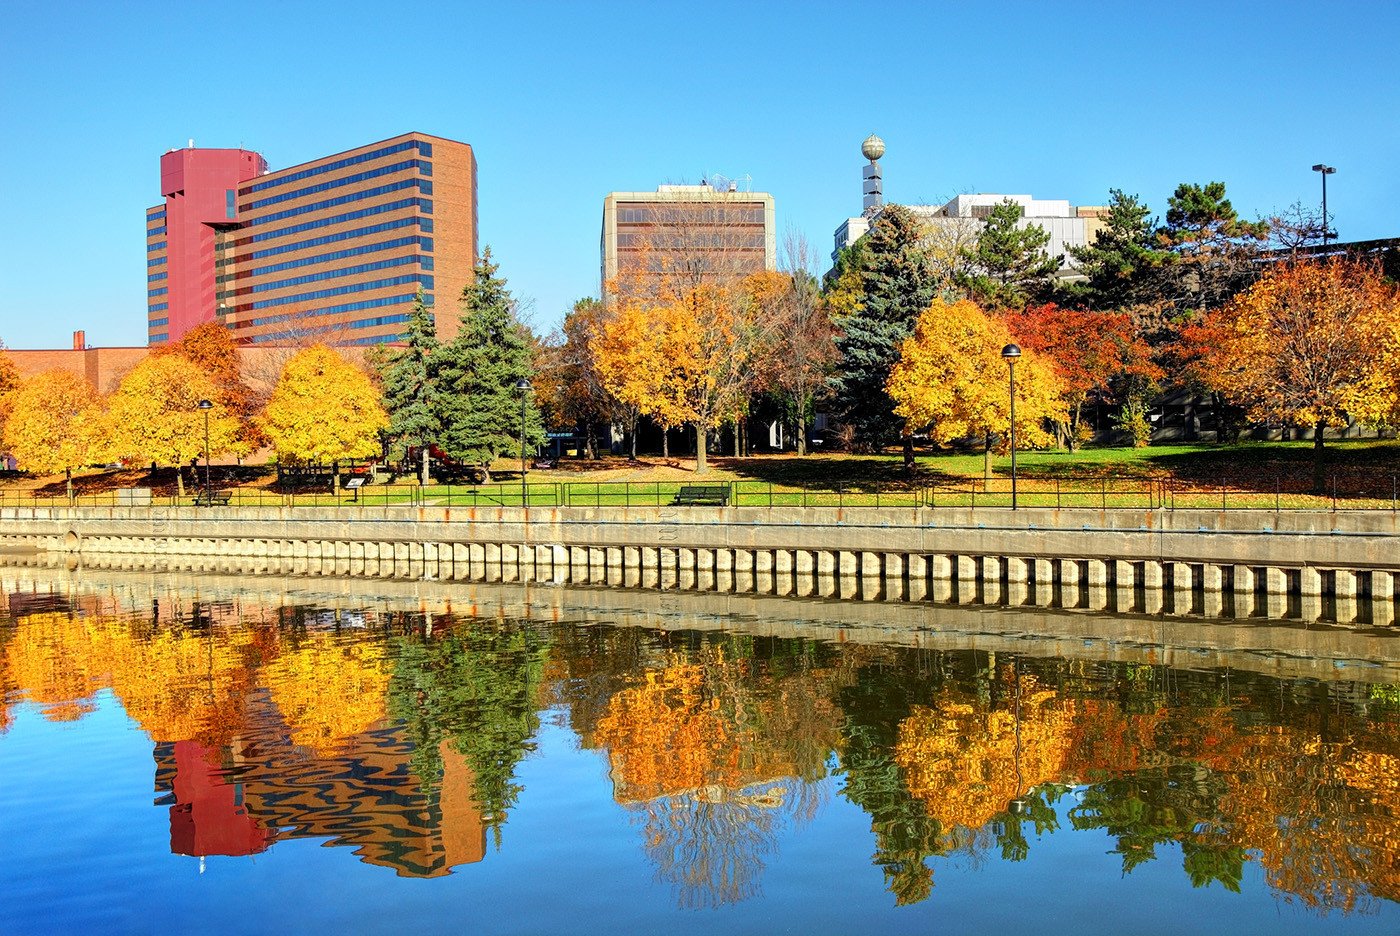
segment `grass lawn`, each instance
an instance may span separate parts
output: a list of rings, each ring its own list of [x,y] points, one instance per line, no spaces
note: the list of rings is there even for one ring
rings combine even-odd
[[[644,458],[636,462],[612,457],[590,461],[561,459],[553,469],[530,471],[528,495],[531,505],[668,504],[682,484],[731,483],[735,502],[746,505],[848,505],[915,506],[930,499],[935,505],[1009,505],[1009,457],[994,456],[992,483],[984,485],[981,453],[919,453],[914,478],[906,477],[899,454],[863,455],[824,453],[810,455],[713,456],[708,474],[695,475],[693,459]],[[1018,485],[1021,504],[1071,506],[1330,507],[1333,490],[1321,497],[1311,494],[1313,455],[1312,442],[1248,442],[1231,445],[1184,445],[1018,453]],[[422,489],[409,477],[336,496],[328,490],[307,490],[288,495],[276,489],[274,467],[214,466],[214,488],[234,491],[235,504],[361,504],[519,505],[522,499],[517,462],[499,461],[491,484],[434,484]],[[1349,440],[1326,444],[1328,480],[1342,506],[1391,507],[1400,483],[1400,441]],[[177,495],[174,469],[81,472],[74,485],[82,503],[115,503],[117,487],[150,487],[155,497],[171,502]],[[63,478],[0,477],[0,502],[65,496]],[[186,471],[187,501],[203,484]]]

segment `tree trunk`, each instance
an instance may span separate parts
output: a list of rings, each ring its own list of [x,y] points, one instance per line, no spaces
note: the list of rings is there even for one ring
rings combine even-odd
[[[70,503],[74,500],[74,491],[72,479],[72,471],[71,466],[65,469],[67,497]]]
[[[422,461],[421,472],[421,485],[426,488],[430,483],[430,459],[429,448],[425,443],[421,450]]]
[[[805,406],[798,409],[796,433],[797,454],[801,457],[807,455],[807,436],[805,412]]]
[[[483,464],[481,467],[482,483],[490,484],[492,480],[489,465]]]
[[[1073,453],[1076,449],[1078,432],[1081,416],[1082,403],[1078,403],[1072,407],[1067,442],[1067,447],[1069,452]]]
[[[990,431],[986,431],[984,438],[984,491],[990,491],[992,475],[992,460],[991,456],[992,448],[992,439]]]
[[[697,422],[695,426],[696,473],[701,475],[707,471],[707,434],[703,425]]]
[[[595,425],[590,421],[586,423],[585,434],[585,451],[587,459],[592,460],[597,459],[597,449],[595,435]]]
[[[333,461],[332,466],[332,476],[331,491],[333,495],[338,495],[340,490],[338,461]]]
[[[637,459],[637,431],[638,417],[632,416],[630,428],[630,459],[635,462]]]
[[[1314,431],[1314,475],[1313,492],[1319,494],[1325,493],[1325,462],[1324,441],[1325,421],[1319,420],[1316,424]]]
[[[902,448],[903,466],[906,477],[913,478],[915,471],[915,462],[912,436],[905,435],[902,440]]]
[[[669,460],[669,431],[667,427],[662,427],[663,441],[663,460]]]
[[[179,496],[182,497],[186,494],[183,473],[183,465],[177,465],[177,491]]]

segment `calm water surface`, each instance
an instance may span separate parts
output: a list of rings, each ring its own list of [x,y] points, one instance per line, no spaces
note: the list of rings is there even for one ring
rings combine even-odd
[[[893,932],[1400,933],[1400,688],[1356,677],[1275,679],[1269,661],[1227,670],[1182,670],[1142,662],[757,636],[751,619],[709,632],[517,619],[497,614],[429,613],[368,601],[333,608],[268,600],[265,584],[245,599],[153,576],[142,590],[41,573],[7,579],[0,603],[0,932],[662,932]]]

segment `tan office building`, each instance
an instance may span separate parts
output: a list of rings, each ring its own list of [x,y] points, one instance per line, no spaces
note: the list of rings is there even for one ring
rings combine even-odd
[[[600,276],[604,293],[610,290],[621,272],[645,276],[676,272],[683,269],[726,276],[776,269],[775,201],[769,193],[740,192],[732,185],[718,188],[709,184],[695,185],[662,185],[654,192],[614,192],[605,197],[600,248],[601,257]]]

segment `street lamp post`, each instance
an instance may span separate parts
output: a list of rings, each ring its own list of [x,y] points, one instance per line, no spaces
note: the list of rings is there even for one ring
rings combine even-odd
[[[1009,415],[1010,429],[1009,433],[1011,457],[1011,506],[1013,510],[1017,509],[1016,435],[1015,406],[1015,390],[1014,369],[1016,361],[1021,357],[1022,352],[1018,345],[1014,344],[1005,345],[1000,354],[1008,362],[1009,377],[1009,392],[1010,404]]]
[[[1323,224],[1322,245],[1325,250],[1329,238],[1332,234],[1327,209],[1327,176],[1336,172],[1336,168],[1320,163],[1312,166],[1312,170],[1320,173],[1322,180],[1322,204]]]
[[[212,491],[210,473],[210,443],[209,414],[213,404],[209,399],[201,399],[197,405],[204,415],[204,427],[205,443],[204,450],[205,472],[205,494],[204,501],[206,506],[212,506]]]
[[[531,382],[526,378],[522,377],[515,384],[516,391],[520,394],[521,405],[520,442],[521,474],[522,507],[528,507],[528,500],[526,484],[526,407],[527,395],[533,388]]]

